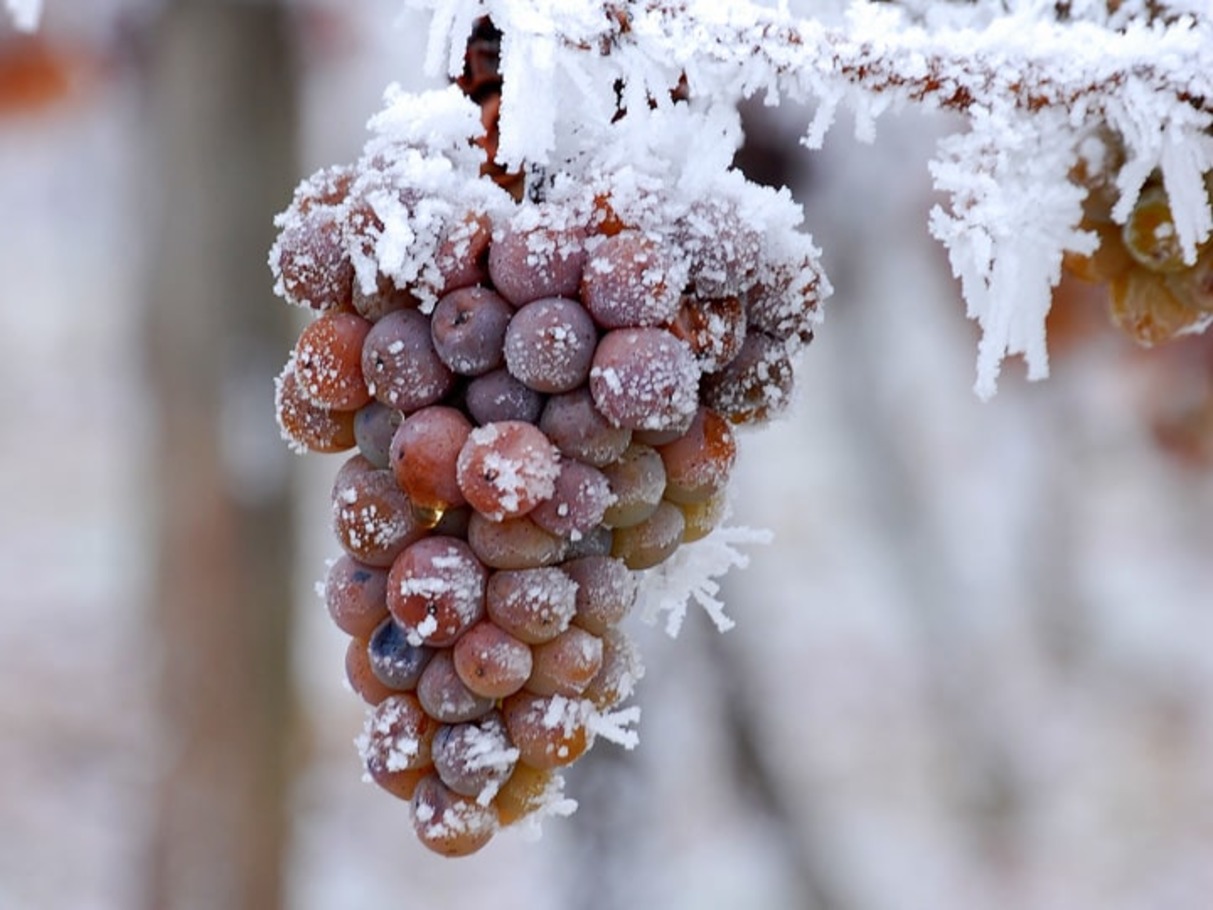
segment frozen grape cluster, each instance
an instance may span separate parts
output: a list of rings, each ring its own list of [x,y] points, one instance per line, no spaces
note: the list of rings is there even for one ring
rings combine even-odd
[[[791,200],[728,173],[709,198],[630,171],[546,175],[540,191],[520,204],[479,173],[468,145],[387,128],[354,166],[326,169],[303,182],[285,213],[269,259],[280,297],[313,313],[277,383],[277,417],[286,441],[300,451],[353,453],[337,473],[331,494],[333,528],[342,552],[322,585],[332,620],[349,637],[346,676],[370,707],[360,746],[367,775],[409,804],[421,843],[443,855],[477,851],[501,828],[549,808],[561,796],[560,772],[612,731],[612,717],[642,673],[635,648],[619,624],[632,612],[644,574],[719,524],[736,453],[735,426],[763,420],[787,404],[792,386],[792,358],[811,338],[825,284],[808,239],[794,231],[771,236],[771,212],[785,213]]]

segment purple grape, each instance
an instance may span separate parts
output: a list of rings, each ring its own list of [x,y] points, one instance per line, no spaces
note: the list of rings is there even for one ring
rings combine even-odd
[[[635,602],[638,586],[638,578],[622,560],[607,556],[589,556],[564,562],[559,568],[577,583],[576,613],[571,622],[600,637],[607,629],[620,623],[629,613]]]
[[[496,290],[512,304],[518,306],[545,297],[575,297],[578,291],[585,261],[585,229],[579,225],[568,223],[568,216],[554,206],[541,204],[532,208],[523,209],[495,240],[490,248],[488,264],[489,276]]]
[[[421,675],[433,654],[433,649],[423,645],[416,646],[409,643],[406,630],[391,617],[383,621],[370,637],[367,648],[370,667],[374,675],[385,685],[396,690],[410,690],[415,688]]]
[[[595,405],[612,425],[634,429],[660,430],[680,425],[697,410],[700,371],[687,344],[662,328],[628,328],[610,331],[599,341],[590,375],[590,387]]]
[[[499,712],[495,711],[476,721],[440,727],[435,735],[431,748],[435,769],[442,780],[451,790],[464,796],[476,798],[490,786],[493,792],[509,778],[517,762],[518,753],[508,738],[504,722]]]
[[[615,500],[606,476],[598,469],[572,459],[563,459],[553,495],[532,510],[530,516],[537,525],[554,534],[575,539],[590,531],[601,523],[606,510]]]
[[[416,691],[417,698],[426,713],[439,722],[451,724],[472,721],[489,713],[495,707],[495,700],[477,695],[467,688],[457,674],[450,649],[441,649],[436,651],[421,674]]]
[[[377,468],[387,468],[389,464],[391,440],[402,420],[402,413],[377,401],[373,401],[356,411],[354,422],[354,434],[360,453]]]
[[[592,319],[585,309],[575,301],[562,298],[544,298],[527,304],[517,311],[505,332],[504,352],[507,368],[510,373],[530,388],[546,393],[567,392],[581,385],[587,379],[597,340],[597,333]]]
[[[362,353],[362,370],[368,386],[376,400],[407,413],[441,400],[454,386],[454,376],[438,356],[433,346],[428,317],[415,310],[401,309],[387,314],[374,325],[367,336]]]
[[[479,376],[502,365],[503,360],[502,347],[513,312],[512,307],[498,294],[483,287],[467,287],[449,293],[438,301],[432,313],[431,330],[434,347],[440,359],[455,373],[468,376]]]
[[[596,407],[589,389],[585,387],[548,399],[538,425],[564,456],[581,461],[596,467],[601,467],[614,461],[625,451],[631,440],[632,432],[628,428],[612,426]]]
[[[468,384],[464,396],[466,409],[476,423],[480,425],[509,420],[515,420],[533,423],[538,420],[544,406],[544,397],[515,378],[504,367],[477,377]]]
[[[581,296],[594,321],[608,329],[628,327],[664,325],[672,320],[678,311],[685,273],[675,274],[673,259],[667,249],[639,231],[624,231],[604,240],[587,259],[582,279]]]
[[[703,403],[735,423],[762,420],[784,408],[790,400],[793,381],[793,372],[786,344],[767,334],[755,331],[748,334],[739,355],[723,370],[705,377],[702,388]]]

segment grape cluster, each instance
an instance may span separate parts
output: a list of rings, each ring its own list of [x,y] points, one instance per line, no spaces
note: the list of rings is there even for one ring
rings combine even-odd
[[[467,855],[483,846],[498,828],[540,811],[559,793],[559,770],[582,756],[641,673],[636,651],[620,625],[636,601],[639,576],[718,525],[736,452],[734,425],[763,419],[786,404],[792,384],[791,356],[811,339],[822,280],[808,243],[773,250],[759,224],[742,216],[738,197],[679,203],[656,187],[568,181],[542,201],[517,203],[485,178],[455,176],[413,147],[379,146],[354,167],[326,169],[303,183],[284,215],[270,261],[281,297],[314,312],[277,382],[277,415],[284,437],[299,451],[355,451],[338,471],[332,489],[332,521],[342,552],[322,585],[331,618],[350,637],[345,668],[352,688],[371,706],[360,745],[366,772],[380,786],[410,803],[417,836],[443,855]]]
[[[1082,227],[1098,235],[1099,247],[1088,257],[1068,253],[1064,264],[1070,273],[1083,280],[1106,284],[1110,289],[1112,318],[1123,331],[1139,343],[1150,346],[1201,328],[1213,318],[1213,241],[1208,241],[1198,248],[1195,264],[1185,263],[1169,199],[1158,174],[1154,174],[1142,190],[1124,225],[1115,223],[1112,216],[1115,193],[1108,177],[1096,177],[1087,200]],[[1207,190],[1213,197],[1213,182]]]

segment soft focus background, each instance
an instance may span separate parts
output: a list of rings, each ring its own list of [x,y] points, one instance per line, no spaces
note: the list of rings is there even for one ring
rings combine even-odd
[[[694,612],[677,641],[636,625],[646,662],[640,747],[630,754],[604,742],[568,775],[580,812],[548,823],[539,842],[508,831],[473,859],[443,862],[414,843],[405,806],[362,782],[353,743],[363,708],[342,684],[344,642],[311,589],[336,547],[327,536],[328,482],[340,458],[288,456],[273,424],[271,382],[299,325],[271,292],[265,252],[294,183],[321,165],[353,160],[388,81],[418,85],[425,21],[399,18],[397,1],[268,3],[51,0],[36,38],[0,26],[0,469],[0,908],[16,910],[474,908],[857,910],[1208,910],[1213,901],[1213,441],[1209,343],[1198,339],[1144,355],[1107,328],[1097,293],[1067,287],[1052,324],[1053,378],[1030,386],[1010,362],[998,397],[983,406],[970,392],[976,341],[939,248],[926,234],[927,160],[947,123],[908,116],[881,120],[875,146],[856,146],[844,121],[813,156],[796,145],[805,111],[752,109],[747,169],[794,185],[837,291],[819,336],[802,361],[796,407],[775,425],[743,434],[735,520],[776,534],[725,587],[736,629],[722,636]]]

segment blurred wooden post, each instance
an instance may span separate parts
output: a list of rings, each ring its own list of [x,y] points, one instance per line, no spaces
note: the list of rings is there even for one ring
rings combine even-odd
[[[282,853],[286,836],[290,713],[289,660],[292,542],[288,463],[273,423],[272,377],[290,347],[288,309],[272,297],[266,257],[273,236],[272,215],[287,204],[297,168],[295,99],[285,13],[279,4],[176,0],[164,6],[150,39],[148,128],[153,154],[146,180],[152,251],[146,342],[155,418],[155,474],[147,488],[158,568],[152,611],[159,645],[160,778],[155,795],[147,910],[269,910],[282,905]]]

